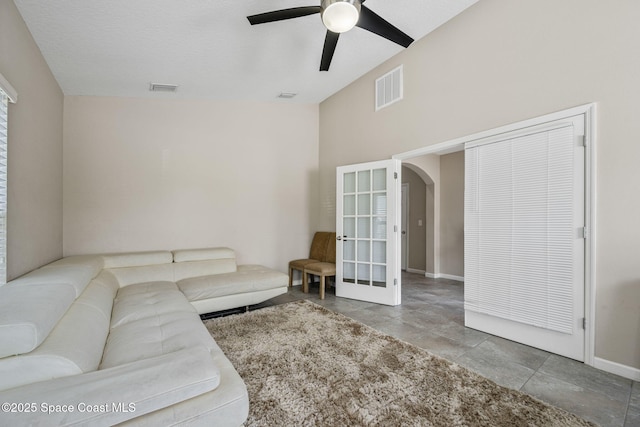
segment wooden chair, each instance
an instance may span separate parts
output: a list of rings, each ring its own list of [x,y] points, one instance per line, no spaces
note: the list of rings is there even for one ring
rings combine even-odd
[[[289,287],[292,287],[293,274],[294,270],[298,270],[302,273],[303,279],[303,291],[304,289],[304,269],[306,265],[322,262],[326,259],[326,252],[330,242],[332,242],[334,249],[334,260],[335,258],[335,245],[336,233],[326,232],[316,232],[312,241],[309,258],[293,260],[289,262]]]
[[[324,258],[323,262],[316,262],[305,265],[303,273],[303,292],[308,292],[308,275],[319,276],[320,280],[320,299],[325,299],[325,293],[326,277],[335,277],[336,273],[336,266],[335,262],[336,258],[336,234],[332,233],[332,238],[330,243],[327,247],[326,257]]]

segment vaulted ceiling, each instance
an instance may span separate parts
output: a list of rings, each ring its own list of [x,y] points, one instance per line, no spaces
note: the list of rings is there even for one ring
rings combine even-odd
[[[319,72],[319,66],[326,31],[318,14],[287,20],[252,26],[246,16],[279,9],[320,4],[320,0],[68,0],[61,1],[14,0],[41,51],[65,95],[194,98],[272,101],[282,92],[297,93],[292,102],[320,102],[399,52],[404,48],[358,27],[341,35],[329,72]],[[470,6],[478,0],[366,0],[366,6],[417,41]],[[175,94],[149,92],[149,83],[174,84],[180,86]]]

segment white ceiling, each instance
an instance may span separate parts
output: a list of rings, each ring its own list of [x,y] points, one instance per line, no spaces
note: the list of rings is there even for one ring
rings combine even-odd
[[[318,71],[326,31],[318,14],[272,23],[251,26],[245,16],[286,8],[319,4],[320,0],[68,0],[60,1],[14,0],[41,51],[65,95],[79,95],[227,99],[273,101],[282,92],[291,92],[299,94],[290,102],[320,102],[402,50],[400,46],[360,28],[341,34],[329,72]],[[470,6],[478,0],[366,0],[367,7],[412,37],[418,40]],[[151,82],[180,85],[176,94],[151,93],[148,89]]]

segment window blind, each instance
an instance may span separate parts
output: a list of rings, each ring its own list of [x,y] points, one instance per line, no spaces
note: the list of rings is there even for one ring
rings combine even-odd
[[[575,142],[573,125],[565,124],[560,127],[510,139],[470,147],[465,150],[465,309],[568,334],[573,333],[573,285],[575,228],[574,223],[574,158]]]
[[[6,265],[6,233],[7,225],[6,221],[7,215],[7,164],[8,110],[8,97],[6,93],[0,89],[0,285],[6,283],[7,276]]]

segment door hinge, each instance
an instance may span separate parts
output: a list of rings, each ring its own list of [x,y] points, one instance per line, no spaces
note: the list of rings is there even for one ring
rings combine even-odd
[[[582,227],[582,238],[584,239],[588,238],[588,231],[586,226],[584,227]]]
[[[398,282],[397,278],[394,278],[394,286],[397,286]]]
[[[586,318],[582,318],[582,329],[586,330]]]
[[[398,233],[397,232],[398,230],[398,226],[396,225],[394,225],[394,232]]]
[[[398,173],[396,172],[394,172],[394,179],[398,179]]]
[[[579,146],[584,147],[588,146],[587,145],[586,135],[577,135],[578,145]]]

